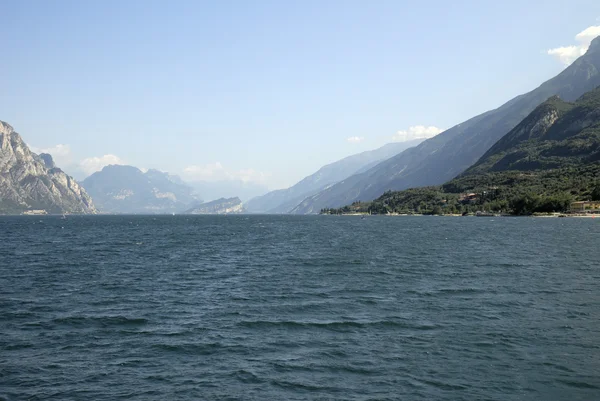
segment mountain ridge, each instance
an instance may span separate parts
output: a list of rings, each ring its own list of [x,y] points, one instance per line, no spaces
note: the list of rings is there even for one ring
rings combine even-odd
[[[407,189],[402,191],[386,193],[373,202],[345,207],[343,211],[370,211],[376,213],[400,212],[434,214],[481,211],[502,212],[509,211],[514,214],[529,214],[539,212],[564,212],[569,209],[572,201],[600,200],[600,86],[582,96],[574,102],[566,102],[555,96],[550,98],[535,109],[513,129],[499,140],[472,166],[457,177],[439,186]]]
[[[82,182],[83,187],[86,188],[98,206],[99,210],[105,213],[112,213],[155,214],[180,212],[188,208],[191,203],[197,201],[192,188],[182,183],[179,177],[153,169],[143,172],[137,167],[125,165],[110,165],[104,167],[101,171],[93,173]]]
[[[586,53],[556,76],[546,81],[531,91],[513,98],[499,107],[483,113],[453,127],[411,149],[403,152],[381,163],[361,175],[353,176],[323,191],[307,198],[290,212],[297,214],[318,213],[321,208],[336,207],[360,200],[375,199],[386,191],[441,184],[463,172],[478,160],[495,142],[512,129],[536,107],[550,96],[557,95],[566,100],[573,101],[586,92],[600,85],[600,38],[595,38]]]
[[[239,197],[232,197],[230,198],[222,198],[208,202],[199,204],[185,211],[184,214],[215,214],[219,215],[230,214],[240,214],[245,212],[242,202]]]
[[[288,213],[304,199],[354,174],[359,173],[374,166],[382,161],[422,142],[425,139],[416,139],[411,141],[389,143],[378,148],[349,156],[323,166],[314,173],[304,178],[289,188],[276,190],[252,199],[244,204],[248,212],[259,213]]]

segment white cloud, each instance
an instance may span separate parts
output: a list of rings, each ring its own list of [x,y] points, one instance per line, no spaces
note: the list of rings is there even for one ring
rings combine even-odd
[[[547,54],[556,57],[560,61],[566,66],[570,65],[574,61],[579,57],[583,55],[587,51],[587,47],[577,46],[565,46],[547,50]]]
[[[46,153],[51,155],[57,167],[65,167],[71,164],[72,160],[71,147],[67,144],[59,144],[54,146],[46,148],[42,148],[30,147],[33,152],[37,154]]]
[[[84,172],[88,175],[100,170],[104,167],[108,165],[114,165],[123,164],[123,162],[118,156],[111,154],[107,154],[100,157],[92,157],[84,159],[80,162],[78,167]]]
[[[575,39],[579,44],[559,47],[547,50],[547,54],[557,58],[560,61],[566,66],[570,65],[574,61],[581,56],[587,51],[592,40],[598,36],[600,36],[600,25],[591,26],[576,35]]]
[[[235,171],[231,171],[227,169],[219,162],[215,162],[207,165],[191,165],[183,169],[183,174],[185,178],[191,181],[213,181],[236,180],[244,182],[251,182],[264,183],[269,176],[268,174],[251,169],[243,169]]]
[[[398,131],[394,136],[393,134],[392,140],[398,142],[404,142],[416,139],[427,139],[435,136],[444,131],[445,130],[434,126],[428,126],[418,125],[416,126],[412,126],[405,130]]]
[[[363,141],[364,139],[364,137],[353,136],[346,139],[346,140],[351,143],[359,143]]]
[[[598,36],[600,36],[600,25],[596,25],[598,26],[591,26],[587,28],[583,31],[576,35],[575,39],[579,41],[580,42],[589,44],[592,40]]]
[[[207,180],[218,180],[225,179],[226,175],[225,170],[220,162],[204,165],[191,165],[183,169],[183,174],[191,179],[200,180],[202,181]]]
[[[242,169],[233,173],[232,175],[235,179],[240,180],[245,183],[248,182],[262,183],[264,184],[269,176],[269,174],[257,171],[253,169]]]

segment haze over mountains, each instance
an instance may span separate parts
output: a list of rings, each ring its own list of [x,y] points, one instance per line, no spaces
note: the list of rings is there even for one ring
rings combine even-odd
[[[178,176],[150,169],[145,173],[133,166],[113,165],[108,166],[86,178],[82,184],[94,199],[99,210],[105,213],[180,213],[192,208],[192,205],[200,204],[202,199],[215,203],[209,206],[195,207],[195,210],[226,210],[230,199],[247,200],[252,195],[260,194],[244,204],[243,208],[236,209],[236,214],[241,211],[253,213],[287,213],[305,198],[353,174],[363,171],[384,160],[422,142],[423,138],[409,141],[390,143],[377,149],[356,154],[325,166],[288,189],[272,191],[264,195],[266,188],[256,184],[233,180],[212,182],[206,181],[186,182]]]
[[[6,167],[0,188],[5,195],[0,208],[0,213],[20,213],[33,210],[55,213],[163,214],[180,213],[203,214],[223,214],[249,212],[242,204],[242,197],[248,198],[252,195],[264,193],[265,188],[259,185],[235,180],[211,182],[186,182],[178,176],[152,169],[145,171],[133,166],[121,165],[109,165],[87,177],[80,185],[56,166],[51,155],[42,153],[38,155],[30,151],[21,139],[7,123],[3,125],[3,132],[8,133],[3,138],[4,151],[0,158]],[[366,170],[381,161],[419,143],[422,139],[388,144],[378,149],[350,156],[326,166],[289,189],[276,191],[255,198],[247,204],[255,208],[250,212],[286,213],[306,197],[352,174]],[[11,163],[20,152],[28,156],[17,162],[15,167]],[[69,189],[60,188],[59,183],[49,184],[58,179]],[[20,181],[13,180],[14,176],[21,177]],[[210,202],[202,202],[205,195]],[[27,193],[19,197],[13,194]],[[46,188],[39,182],[48,183]],[[32,187],[29,181],[36,182]]]
[[[82,184],[95,201],[99,210],[105,213],[169,213],[180,212],[188,208],[191,203],[198,200],[193,193],[193,189],[182,182],[175,176],[155,170],[149,170],[145,173],[133,166],[109,165],[85,179]]]
[[[264,194],[268,192],[268,188],[261,184],[249,181],[245,182],[241,180],[229,180],[207,181],[195,181],[189,180],[183,182],[192,187],[197,195],[206,201],[211,201],[223,198],[239,197],[241,201],[245,202],[253,198]]]
[[[44,153],[38,154],[32,152],[17,132],[7,123],[0,121],[0,214],[44,213],[57,214],[93,214],[97,213],[130,214],[198,213],[207,214],[218,214],[239,213],[243,211],[239,198],[227,199],[223,198],[207,203],[203,203],[196,189],[186,183],[177,176],[151,169],[145,172],[133,166],[117,165],[110,165],[86,178],[81,184],[65,173],[55,164],[52,155]],[[222,188],[214,187],[219,183],[211,183],[217,192],[229,189],[244,188],[251,193],[261,187],[246,186],[237,182],[232,185],[222,183]],[[211,193],[203,186],[204,193]]]
[[[230,202],[229,198],[239,198],[258,193],[264,193],[265,189],[260,186],[239,181],[195,182],[186,182],[178,176],[152,169],[144,172],[134,166],[116,165],[109,165],[85,179],[82,184],[94,199],[99,210],[104,213],[166,214],[175,213],[184,213],[194,206],[198,210],[201,203],[204,210],[215,210],[215,215],[217,210],[226,210]],[[208,201],[212,204],[208,206],[202,200]]]
[[[458,175],[478,160],[492,145],[513,128],[537,106],[551,96],[557,95],[566,101],[573,101],[586,92],[600,85],[600,36],[592,41],[587,52],[557,76],[547,81],[533,91],[516,97],[498,108],[472,118],[422,143],[418,146],[397,155],[363,173],[352,176],[302,201],[292,212],[298,214],[318,213],[322,208],[339,207],[360,200],[368,200],[375,199],[387,190],[401,190],[406,188],[441,184]]]
[[[246,212],[239,197],[233,197],[231,198],[222,198],[194,206],[189,209],[185,211],[185,214],[240,214]]]
[[[288,189],[275,190],[251,200],[244,205],[248,212],[257,213],[288,213],[304,199],[350,176],[367,170],[378,163],[422,142],[425,139],[415,139],[410,141],[390,143],[377,149],[356,154],[326,165],[313,174],[305,178]]]

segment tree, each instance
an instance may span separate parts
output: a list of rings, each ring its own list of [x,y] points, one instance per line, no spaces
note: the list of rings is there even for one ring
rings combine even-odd
[[[599,184],[598,183],[592,191],[591,196],[591,197],[593,201],[600,201],[600,183]]]
[[[531,193],[526,193],[526,194],[513,198],[510,202],[510,206],[514,214],[519,215],[524,215],[533,213],[536,210],[540,203],[540,198],[538,195]]]
[[[567,193],[562,194],[558,194],[551,196],[541,198],[534,212],[543,212],[547,213],[556,212],[562,212],[567,211],[572,201],[571,195]]]

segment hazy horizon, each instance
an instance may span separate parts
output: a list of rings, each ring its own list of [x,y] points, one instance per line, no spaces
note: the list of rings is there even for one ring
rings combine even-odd
[[[383,2],[372,4],[342,2],[287,4],[265,1],[251,3],[141,2],[107,2],[101,3],[55,2],[17,2],[1,6],[6,28],[0,40],[5,54],[1,77],[6,95],[0,98],[1,120],[10,123],[35,150],[52,153],[58,165],[80,178],[108,164],[124,164],[167,171],[189,181],[240,180],[274,189],[287,187],[329,163],[349,155],[377,148],[394,140],[429,137],[530,90],[555,75],[582,53],[591,39],[600,33],[600,4],[589,0],[566,4],[554,0],[540,5],[512,2],[493,5],[462,3],[451,6],[441,2],[437,6]]]

